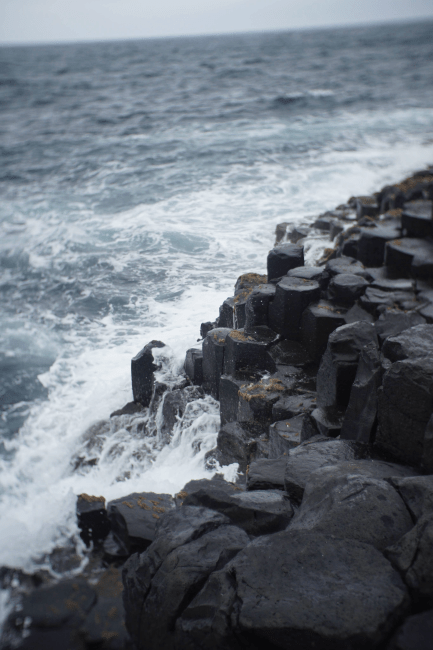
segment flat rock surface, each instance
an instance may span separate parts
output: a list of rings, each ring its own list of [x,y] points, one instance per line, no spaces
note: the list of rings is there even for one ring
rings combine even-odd
[[[383,348],[383,354],[393,362],[410,358],[414,358],[428,356],[432,356],[433,348],[433,325],[427,324],[420,324],[405,330],[396,336],[392,336],[385,341]]]
[[[251,463],[248,470],[247,477],[247,490],[252,490],[275,489],[284,490],[284,477],[287,458],[284,457],[279,459],[260,459]]]

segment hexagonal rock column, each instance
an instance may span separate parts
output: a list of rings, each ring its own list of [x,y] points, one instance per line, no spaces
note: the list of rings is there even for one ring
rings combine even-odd
[[[246,302],[245,309],[246,320],[245,323],[245,329],[248,333],[252,328],[259,326],[268,326],[268,313],[269,305],[275,296],[276,288],[274,284],[262,284],[254,288],[248,297]]]
[[[220,378],[223,372],[224,354],[226,343],[226,339],[231,330],[227,328],[216,328],[209,331],[203,343],[203,387],[206,392],[211,394],[215,399],[219,399],[219,386]]]
[[[224,374],[235,375],[239,373],[243,376],[254,370],[269,370],[273,371],[275,367],[267,351],[272,340],[266,337],[261,337],[246,333],[243,329],[238,330],[233,330],[228,333],[226,340],[226,348],[224,356]],[[271,337],[276,338],[272,332]]]
[[[293,340],[300,340],[300,329],[302,313],[307,308],[310,303],[317,301],[320,297],[320,287],[318,282],[294,277],[285,277],[277,284],[275,297],[269,308],[269,326],[275,331],[279,333],[286,338]]]
[[[152,397],[153,387],[153,373],[158,367],[153,363],[154,359],[152,353],[152,349],[165,347],[165,344],[159,341],[153,340],[144,347],[131,361],[131,372],[133,396],[134,402],[138,402],[148,408]]]
[[[313,361],[319,361],[325,352],[329,336],[335,329],[345,324],[345,308],[335,305],[329,301],[324,300],[320,300],[309,305],[302,314],[301,324],[302,342]]]
[[[304,251],[303,247],[297,244],[289,244],[285,243],[277,246],[269,252],[267,260],[268,282],[270,282],[286,275],[288,271],[297,267],[304,265]]]

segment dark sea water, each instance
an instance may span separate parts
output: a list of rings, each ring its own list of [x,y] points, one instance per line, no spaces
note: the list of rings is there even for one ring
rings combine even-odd
[[[168,383],[176,381],[187,348],[197,343],[200,321],[213,320],[239,274],[249,271],[263,272],[277,222],[310,219],[357,194],[371,192],[433,161],[433,22],[364,28],[68,45],[0,48],[0,292],[0,401],[0,564],[32,569],[58,543],[75,533],[75,495],[84,492],[112,498],[147,489],[176,493],[188,479],[205,476],[204,453],[214,446],[218,427],[218,405],[209,397],[193,402],[169,445],[143,434],[143,426],[106,423],[110,413],[131,399],[130,360],[151,338],[165,341],[162,372]],[[312,262],[326,243],[314,241],[307,244],[307,259]],[[100,421],[97,438],[85,432]]]

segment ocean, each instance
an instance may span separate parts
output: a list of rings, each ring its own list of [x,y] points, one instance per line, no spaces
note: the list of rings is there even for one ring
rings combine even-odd
[[[54,572],[51,551],[71,539],[81,550],[75,518],[76,495],[84,492],[110,499],[141,491],[177,493],[189,479],[211,476],[204,463],[205,453],[215,446],[219,422],[218,404],[209,395],[196,399],[177,423],[171,441],[164,443],[158,432],[158,418],[145,414],[126,421],[108,416],[132,399],[129,361],[151,339],[164,341],[158,378],[173,387],[179,381],[186,349],[198,345],[200,322],[216,319],[219,305],[231,294],[238,275],[248,272],[266,273],[266,256],[274,241],[275,224],[308,222],[354,195],[369,193],[433,162],[433,22],[322,30],[114,42],[0,48],[0,289],[1,293],[0,336],[0,564],[29,571],[45,568]],[[306,260],[313,263],[327,244],[321,238],[306,242]],[[228,478],[236,476],[235,465],[224,470]]]

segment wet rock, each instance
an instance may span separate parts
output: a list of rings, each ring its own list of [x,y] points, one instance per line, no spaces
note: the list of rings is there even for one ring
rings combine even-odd
[[[260,275],[255,273],[247,273],[240,276],[237,281],[235,287],[235,296],[233,301],[234,309],[234,327],[237,329],[241,329],[245,327],[246,321],[246,303],[248,298],[256,286],[265,284],[267,281],[267,276]]]
[[[268,312],[269,306],[275,295],[276,287],[272,284],[264,284],[254,287],[252,291],[246,300],[245,311],[246,318],[245,323],[245,331],[248,332],[253,328],[260,326],[268,326]]]
[[[378,392],[378,427],[375,444],[381,449],[400,461],[416,465],[421,463],[423,452],[425,431],[433,409],[432,387],[433,383],[433,360],[429,358],[416,358],[395,362],[384,375],[381,389]]]
[[[391,483],[398,491],[404,501],[414,520],[417,521],[422,517],[433,512],[433,476],[412,476],[400,478],[392,478]]]
[[[430,418],[425,431],[424,438],[423,449],[421,461],[421,466],[425,472],[429,474],[433,474],[433,414]]]
[[[420,518],[414,528],[413,528],[396,543],[386,549],[385,555],[399,571],[403,574],[405,582],[411,590],[417,597],[431,599],[433,598],[433,555],[431,551],[433,543],[433,513]]]
[[[422,278],[433,277],[433,244],[430,240],[415,238],[403,238],[387,242],[385,252],[385,266],[397,268],[402,275],[409,276],[411,275]]]
[[[234,329],[234,297],[228,297],[219,308],[219,312],[218,327]]]
[[[433,352],[433,325],[425,324],[421,324],[405,330],[397,335],[388,338],[384,344],[382,351],[385,357],[389,359],[393,362],[413,358],[427,358],[432,356]]]
[[[263,378],[260,382],[245,385],[238,391],[239,399],[238,414],[237,418],[240,423],[254,423],[261,427],[262,432],[267,432],[269,427],[272,422],[272,407],[287,390],[284,381],[277,377]]]
[[[332,408],[317,408],[312,411],[311,418],[314,423],[314,427],[320,435],[335,438],[340,435],[341,431],[343,416]],[[303,436],[302,440],[304,440]]]
[[[288,340],[283,340],[271,345],[269,353],[275,364],[278,370],[279,366],[303,367],[307,366],[311,363],[311,359],[305,347],[300,342]]]
[[[408,609],[407,591],[399,576],[379,552],[370,545],[350,540],[338,540],[331,536],[289,530],[256,540],[247,547],[226,568],[236,579],[237,610],[235,633],[247,647],[263,647],[268,644],[289,650],[299,650],[313,647],[319,650],[353,648],[374,648],[384,641],[395,623]]]
[[[328,290],[328,294],[331,300],[344,304],[353,304],[365,291],[369,284],[363,277],[352,274],[338,274],[331,279]]]
[[[303,247],[297,244],[285,243],[277,246],[269,252],[267,259],[268,282],[279,279],[287,274],[292,269],[304,265],[304,251]]]
[[[337,241],[338,245],[337,254],[339,256],[347,256],[357,258],[358,254],[358,245],[360,237],[359,228],[350,229],[350,230],[343,232],[338,236]]]
[[[248,429],[237,422],[233,421],[223,425],[218,433],[217,444],[218,455],[217,456],[218,462],[223,466],[235,463],[239,464],[240,471],[245,471],[250,460],[251,454],[254,450],[250,447],[254,437]]]
[[[193,386],[188,386],[181,389],[176,389],[165,393],[162,408],[162,421],[158,433],[160,443],[165,444],[169,443],[175,426],[178,421],[184,414],[188,404],[193,401],[198,399],[203,396],[202,390]]]
[[[231,330],[227,328],[219,328],[209,331],[203,343],[203,388],[206,392],[211,394],[215,399],[219,399],[219,384],[220,378],[223,373],[224,355],[227,337]]]
[[[271,332],[271,336],[264,336],[256,330],[255,333],[246,333],[244,329],[238,330],[236,329],[229,332],[226,338],[223,369],[225,375],[234,375],[238,374],[245,375],[255,370],[266,370],[275,371],[275,366],[267,353],[270,344],[275,337],[275,333]]]
[[[216,328],[218,326],[217,322],[214,322],[208,321],[200,324],[200,335],[201,339],[204,339],[209,331]]]
[[[295,243],[308,236],[310,232],[310,228],[307,226],[292,226],[287,234],[287,238],[290,242]]]
[[[339,466],[323,467],[312,473],[306,485],[301,505],[290,526],[290,530],[306,530],[333,535],[338,538],[348,538],[373,545],[377,550],[382,550],[399,539],[413,527],[412,520],[403,501],[396,490],[387,481],[361,475],[347,469],[347,464],[342,470]]]
[[[344,411],[349,402],[351,388],[356,374],[360,353],[364,346],[371,343],[377,346],[377,337],[373,325],[365,322],[357,322],[339,327],[329,337],[327,349],[322,359],[317,376],[317,405],[322,408],[329,407]]]
[[[425,319],[416,311],[406,313],[395,309],[389,308],[384,310],[375,323],[375,327],[380,344],[381,346],[388,337],[393,337],[410,328],[420,325],[425,324]]]
[[[105,538],[111,530],[111,526],[107,516],[107,512],[105,506],[105,498],[92,496],[82,493],[77,498],[77,515],[78,525],[80,529],[80,536],[88,547],[91,541],[95,544],[100,544]]]
[[[329,272],[330,276],[333,277],[338,274],[351,274],[358,275],[365,278],[369,282],[372,278],[367,269],[365,269],[363,264],[353,257],[341,256],[327,262],[325,269]]]
[[[162,515],[174,507],[174,500],[169,494],[142,493],[134,493],[108,503],[107,510],[109,519],[115,536],[128,548],[140,550],[144,550],[155,539],[156,524]]]
[[[372,195],[373,196],[366,196],[356,197],[355,201],[357,218],[358,220],[365,216],[375,217],[379,215],[379,205],[376,196]]]
[[[384,263],[385,253],[385,249],[387,242],[394,240],[399,237],[401,233],[396,227],[382,225],[374,228],[362,229],[360,235],[358,243],[357,259],[366,267],[379,267]]]
[[[216,530],[221,526],[227,527],[230,522],[228,518],[218,512],[199,507],[183,506],[169,512],[159,521],[154,542],[149,547],[145,553],[132,555],[123,566],[122,577],[124,587],[123,598],[127,628],[134,642],[140,647],[139,637],[143,605],[152,584],[152,580],[164,561],[173,551],[201,538],[209,532]]]
[[[345,324],[345,308],[334,304],[327,300],[322,300],[311,304],[303,311],[301,323],[302,342],[312,360],[319,362],[325,351],[329,336],[335,329]]]
[[[287,231],[287,227],[290,225],[289,222],[282,222],[282,223],[276,225],[275,236],[276,236],[275,245],[279,244],[279,243],[285,239]]]
[[[234,525],[238,526],[250,535],[260,535],[273,533],[285,529],[293,516],[293,510],[289,500],[285,498],[282,492],[269,490],[249,492],[234,489],[230,494],[214,485],[209,481],[207,486],[188,495],[184,501],[184,505],[205,507],[220,512],[228,517]]]
[[[303,266],[290,270],[287,274],[288,277],[294,277],[318,282],[322,290],[326,289],[329,282],[329,275],[327,271],[320,267],[306,266]]]
[[[272,416],[275,421],[291,418],[312,411],[315,407],[317,398],[316,393],[299,393],[298,394],[281,397],[273,406],[272,411]]]
[[[284,477],[287,460],[287,457],[276,459],[260,459],[255,461],[250,464],[247,476],[246,486],[247,490],[273,490],[275,489],[284,491]]]
[[[325,438],[316,442],[306,442],[291,450],[285,460],[284,477],[284,487],[290,498],[292,503],[299,504],[302,500],[305,487],[312,473],[318,469],[327,465],[336,465],[342,462],[355,460],[361,456],[364,452],[361,447],[354,443],[342,440],[331,440]]]
[[[404,205],[401,217],[402,221],[402,227],[406,235],[410,237],[431,237],[433,233],[432,206],[432,201],[426,200],[418,200],[416,201],[410,201]]]
[[[431,650],[431,641],[433,637],[433,609],[420,614],[416,614],[407,618],[401,627],[395,632],[387,650]]]
[[[185,373],[190,380],[194,385],[201,385],[203,382],[203,354],[202,350],[192,348],[187,351],[184,365]]]
[[[219,388],[220,410],[221,424],[224,425],[230,422],[236,421],[238,412],[239,398],[238,394],[241,387],[245,385],[247,381],[237,379],[229,375],[222,375],[220,381]]]
[[[360,305],[356,303],[356,304],[347,311],[344,315],[344,323],[349,324],[359,321],[363,321],[371,323],[375,322],[374,321],[374,317],[369,313],[363,309]]]
[[[392,292],[388,291],[384,291],[375,287],[368,287],[362,297],[361,295],[360,302],[361,306],[367,311],[376,316],[378,316],[383,306],[391,308],[414,309],[417,305],[416,297],[414,292],[406,291],[396,291]]]
[[[302,313],[310,303],[318,301],[320,297],[320,287],[317,282],[300,278],[290,277],[285,277],[277,284],[275,297],[269,308],[269,326],[275,331],[289,339],[296,340],[300,339],[300,330]]]
[[[174,629],[176,621],[189,602],[201,589],[208,576],[214,571],[222,568],[243,548],[250,542],[247,535],[240,527],[225,525],[205,534],[197,539],[175,549],[164,560],[153,578],[149,592],[145,598],[140,618],[140,631],[137,645],[139,649],[169,649],[174,647]]]
[[[120,409],[115,411],[110,414],[110,418],[113,417],[125,415],[132,415],[140,412],[144,409],[140,403],[130,402]]]
[[[125,543],[114,534],[112,530],[108,534],[103,543],[103,550],[105,555],[109,562],[118,560],[122,561],[130,555],[131,553],[129,542]]]
[[[138,402],[146,407],[149,406],[152,397],[153,387],[153,372],[159,367],[154,364],[154,360],[152,352],[153,348],[160,348],[165,347],[165,344],[159,341],[153,340],[144,347],[131,361],[131,366],[132,386],[134,402]]]
[[[382,369],[378,349],[374,343],[370,343],[361,350],[358,366],[350,394],[349,403],[345,413],[341,429],[341,438],[366,443],[373,442],[375,433],[377,414],[377,391],[381,384]]]
[[[269,442],[268,457],[271,459],[279,458],[287,453],[291,449],[299,445],[301,441],[301,435],[304,419],[304,415],[298,415],[287,419],[278,421],[271,425],[269,429]]]

